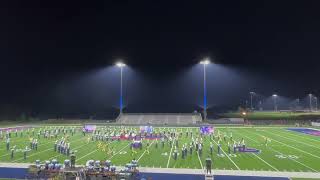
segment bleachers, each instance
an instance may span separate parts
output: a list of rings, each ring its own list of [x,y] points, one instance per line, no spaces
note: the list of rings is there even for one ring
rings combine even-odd
[[[164,125],[164,124],[171,125],[190,125],[198,123],[196,122],[201,122],[202,118],[201,119],[201,114],[197,113],[186,113],[182,114],[178,113],[159,113],[149,114],[151,113],[146,114],[140,113],[142,114],[130,113],[120,115],[117,119],[117,123],[124,124],[132,125],[137,124],[143,124]]]

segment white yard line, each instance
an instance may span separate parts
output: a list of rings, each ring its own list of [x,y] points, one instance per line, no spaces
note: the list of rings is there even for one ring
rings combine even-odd
[[[172,152],[175,142],[172,142],[171,151],[170,149],[169,157],[167,162],[167,166],[166,166],[168,169],[170,161]]]
[[[288,158],[291,160],[309,169],[315,172],[319,172],[318,171],[312,168],[305,164],[300,162],[295,159],[291,158]],[[276,150],[270,147],[267,148],[281,155],[285,155],[279,151]],[[256,141],[254,140],[253,139],[246,136],[245,137],[253,141]],[[251,132],[247,131],[245,131],[249,133]],[[261,134],[260,136],[262,136]]]
[[[54,141],[54,140],[43,144],[39,144],[38,147],[38,148],[44,145],[46,145],[50,143],[53,143]],[[1,156],[0,157],[2,157],[7,156],[12,154],[10,153],[6,154],[5,154]],[[11,145],[10,147],[12,147]],[[29,147],[29,146],[28,145],[28,147]],[[2,150],[2,149],[1,148],[1,150]]]
[[[279,171],[279,170],[270,164],[260,157],[254,153],[250,153],[252,154],[264,163],[266,164],[273,169],[277,171]],[[253,140],[253,139],[246,136],[238,132],[235,133],[241,134],[240,135],[245,137],[250,140],[256,143],[260,143],[258,142],[255,140]]]
[[[11,155],[11,153],[7,153],[9,154],[5,154],[1,156],[0,157]]]
[[[84,159],[83,158],[88,156],[98,151],[98,149],[97,149],[89,153],[87,153],[87,154],[83,156],[76,160]],[[107,143],[108,146],[110,144],[116,141],[112,141],[112,142]],[[85,145],[87,145],[86,143]]]
[[[146,149],[143,153],[137,160],[138,161],[141,159],[146,152]],[[150,147],[154,142],[154,141],[148,146]]]
[[[317,158],[320,159],[320,156],[315,155],[311,153],[305,151],[295,147],[284,143],[280,141],[270,138],[271,139],[274,141],[286,146],[297,150],[304,153]]]
[[[52,148],[48,148],[50,149],[46,149],[46,150],[35,153],[28,156],[26,157],[28,158],[33,156],[47,151],[52,150]],[[25,158],[21,158],[13,161],[11,162],[16,162],[21,160]]]
[[[222,148],[221,149],[221,150],[226,156],[233,164],[239,171],[240,169],[237,165],[227,154],[227,152],[226,154]],[[218,144],[211,138],[211,139],[218,147]]]
[[[300,162],[295,159],[291,158],[289,158],[289,159],[294,161],[303,166],[313,171],[318,173],[318,171],[308,166],[303,163]],[[284,154],[270,147],[268,148],[275,152],[280,153],[278,154],[282,155]]]
[[[309,146],[320,150],[320,147],[319,147],[312,145],[299,141],[298,141],[294,139],[279,135],[278,135],[274,133],[267,132],[267,133],[272,134],[276,136],[284,138],[298,143],[303,144],[307,146]]]
[[[32,154],[26,157],[31,157],[38,154],[51,150],[52,150],[52,146],[51,148],[49,148],[45,150]],[[21,158],[13,161],[11,162],[16,162],[21,160],[25,158]],[[74,141],[72,142],[76,142],[82,140],[82,138]]]
[[[55,142],[55,140],[56,140],[58,139],[54,139],[54,140],[41,144],[38,145],[38,148],[45,145]],[[10,153],[0,156],[1,157],[7,156],[11,154],[12,153]],[[28,140],[23,140],[26,141],[28,142]],[[42,139],[44,139],[43,137]],[[3,149],[5,149],[4,147]],[[1,148],[0,150],[2,150]],[[39,143],[40,143],[40,142],[39,141]],[[11,144],[11,143],[10,142],[10,144]],[[29,146],[28,145],[28,147],[29,147]]]
[[[201,167],[201,169],[204,169],[203,166],[201,159],[198,152],[197,153],[198,159],[200,163]]]
[[[252,154],[266,164],[273,169],[277,171],[279,171],[279,170],[264,160],[254,153],[250,153]]]
[[[131,143],[130,141],[130,143],[126,145],[126,146],[122,148],[116,153],[110,157],[110,160],[116,155],[120,153],[123,149],[127,148]]]
[[[308,140],[314,141],[315,142],[320,143],[320,139],[318,140],[319,139],[308,138],[307,136],[311,137],[310,136],[316,137],[318,136],[314,136],[309,134],[300,133],[298,133],[302,135],[295,134],[297,133],[297,132],[290,130],[286,129],[286,133],[287,131],[290,135],[302,138]]]
[[[76,160],[80,160],[96,152],[97,150],[97,149],[83,156]]]
[[[16,145],[17,143],[21,143],[25,141],[30,141],[27,139],[20,139],[16,141],[13,140],[15,139],[10,138],[10,144],[12,144]],[[3,140],[4,146],[6,145],[5,140],[5,138],[3,138],[4,142]],[[1,148],[0,150],[3,150],[7,148],[5,148]]]
[[[79,149],[84,146],[88,144],[83,144],[85,145],[82,145],[74,149],[71,150],[73,151]],[[51,159],[56,158],[64,154],[59,154],[55,156],[54,156],[48,159],[53,160]]]

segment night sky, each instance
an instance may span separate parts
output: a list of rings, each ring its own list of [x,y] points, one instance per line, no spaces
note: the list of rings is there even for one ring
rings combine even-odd
[[[147,1],[24,1],[1,2],[0,11],[0,56],[1,60],[0,71],[0,111],[2,118],[12,118],[25,113],[31,116],[82,116],[86,117],[90,114],[101,114],[114,111],[118,108],[119,82],[119,70],[114,67],[114,62],[121,58],[128,66],[125,70],[125,102],[127,112],[191,112],[202,104],[202,70],[197,63],[204,57],[209,57],[215,64],[208,66],[208,102],[212,110],[222,108],[236,108],[249,97],[248,91],[254,91],[267,97],[274,93],[291,98],[304,98],[307,93],[320,94],[319,76],[318,69],[320,65],[320,22],[319,1],[209,1],[205,2]]]

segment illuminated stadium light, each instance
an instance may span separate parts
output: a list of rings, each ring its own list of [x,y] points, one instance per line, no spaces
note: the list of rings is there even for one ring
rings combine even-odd
[[[277,94],[273,94],[272,96],[274,99],[274,111],[277,112],[278,110],[277,99],[278,95]]]
[[[307,94],[309,95],[309,104],[310,112],[311,112],[313,108],[312,105],[312,98],[313,94],[309,93],[311,94]]]
[[[209,58],[205,58],[204,60],[200,61],[200,64],[206,65],[210,64],[210,62]]]
[[[210,64],[210,62],[209,58],[204,58],[201,62],[200,60],[200,64],[203,65],[203,69],[204,67],[203,72],[203,108],[204,120],[208,119],[207,118],[207,92],[206,87],[207,89],[206,84],[206,65]]]
[[[116,66],[121,68],[127,65],[121,62],[117,62],[116,65]]]
[[[120,110],[120,114],[122,114],[123,110],[123,67],[124,67],[127,65],[120,61],[116,63],[116,66],[120,68],[120,97],[119,102]]]

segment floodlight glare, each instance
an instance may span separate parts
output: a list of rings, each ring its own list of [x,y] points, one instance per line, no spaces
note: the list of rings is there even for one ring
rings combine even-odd
[[[203,60],[199,62],[199,63],[203,65],[203,110],[204,118],[202,119],[206,120],[207,114],[207,97],[206,82],[206,65],[210,64],[210,62],[209,58],[204,58]]]
[[[121,102],[119,102],[120,108],[120,115],[122,114],[123,108],[123,67],[124,67],[127,65],[120,61],[115,64],[115,65],[120,68],[120,97],[119,101]]]
[[[210,62],[209,58],[205,58],[204,60],[200,61],[200,64],[206,65],[210,64]]]
[[[122,67],[123,67],[127,65],[121,62],[117,62],[116,65],[117,66],[121,68]]]
[[[277,94],[274,94],[271,96],[276,97],[277,97]]]

